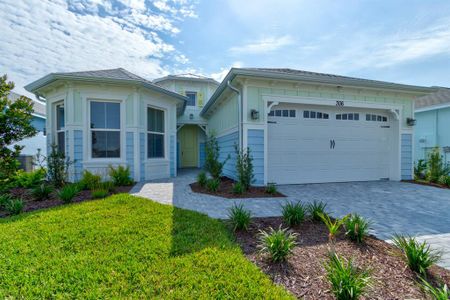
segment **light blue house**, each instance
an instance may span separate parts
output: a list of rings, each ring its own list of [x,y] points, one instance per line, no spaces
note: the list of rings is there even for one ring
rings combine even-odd
[[[417,123],[415,127],[415,160],[426,159],[430,151],[435,147],[439,147],[446,163],[450,164],[450,89],[446,88],[439,88],[438,92],[419,98],[415,104],[415,118]]]
[[[33,101],[33,105],[34,111],[33,113],[32,124],[37,130],[37,134],[33,137],[24,139],[17,143],[19,145],[24,146],[21,152],[21,157],[19,158],[23,167],[28,170],[32,168],[31,160],[37,153],[39,149],[44,156],[47,152],[46,141],[46,108],[45,104],[37,101]],[[18,94],[13,92],[10,92],[7,98],[14,102],[22,96]]]
[[[414,100],[433,92],[433,88],[414,86],[288,69],[233,68],[220,84],[211,79],[190,74],[164,77],[152,82],[122,69],[50,74],[26,86],[25,89],[47,99],[47,144],[54,143],[76,162],[70,173],[73,180],[78,180],[84,168],[106,176],[108,165],[128,165],[136,182],[178,175],[178,168],[202,166],[204,157],[204,141],[208,134],[214,133],[219,141],[222,159],[231,156],[224,168],[224,175],[236,179],[235,160],[235,145],[242,149],[249,148],[254,159],[255,185],[265,185],[269,183],[288,184],[375,180],[394,180],[411,179],[413,171],[413,134]]]

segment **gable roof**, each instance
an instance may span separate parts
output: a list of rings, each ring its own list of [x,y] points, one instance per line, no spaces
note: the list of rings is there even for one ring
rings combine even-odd
[[[344,85],[363,88],[388,89],[396,91],[402,91],[422,94],[422,95],[434,92],[437,88],[402,84],[352,77],[321,73],[285,68],[232,68],[226,76],[211,98],[204,107],[201,112],[200,115],[204,116],[213,105],[217,99],[226,88],[228,81],[232,81],[237,76],[243,76],[279,80],[289,80],[316,83],[339,85]]]
[[[159,78],[153,80],[154,83],[157,83],[169,80],[177,80],[192,81],[205,82],[209,82],[219,86],[219,82],[218,82],[212,78],[201,75],[190,73],[184,73],[186,74],[181,74],[169,75]]]
[[[31,92],[37,94],[39,89],[58,80],[67,80],[112,83],[121,83],[134,84],[166,95],[177,99],[182,105],[179,110],[179,114],[183,112],[186,104],[187,98],[184,96],[166,89],[147,80],[122,68],[115,68],[117,69],[112,69],[88,71],[75,72],[51,73],[25,86],[26,90]]]
[[[39,102],[32,99],[34,112],[33,111],[33,115],[44,118],[46,118],[46,108],[45,104]],[[10,92],[7,97],[7,98],[13,102],[17,101],[22,95],[18,94],[14,92]]]
[[[441,106],[450,106],[450,88],[438,87],[438,91],[434,93],[421,97],[416,100],[415,105],[416,110],[431,110],[437,108]]]

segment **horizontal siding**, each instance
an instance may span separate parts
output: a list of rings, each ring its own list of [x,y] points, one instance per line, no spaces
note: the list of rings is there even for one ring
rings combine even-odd
[[[220,149],[219,160],[224,161],[229,155],[230,159],[225,163],[223,170],[223,175],[236,180],[237,179],[236,172],[236,160],[235,145],[238,145],[239,141],[238,140],[238,131],[222,136],[217,139]]]
[[[81,179],[83,170],[83,132],[80,130],[75,130],[73,131],[74,135],[74,179],[75,181],[79,181]]]
[[[254,185],[264,185],[264,130],[258,129],[248,129],[248,145],[251,154],[253,158],[254,172]]]
[[[413,170],[412,143],[412,134],[402,134],[401,137],[401,179],[404,180],[409,180],[413,179],[412,168]]]
[[[144,133],[140,133],[139,139],[140,145],[140,165],[141,163],[140,170],[140,180],[143,181],[145,180],[145,135]]]
[[[130,174],[133,174],[134,176],[134,133],[132,132],[127,132],[126,135],[126,161],[128,166],[130,170]]]
[[[202,168],[204,167],[205,159],[206,155],[205,150],[205,143],[200,143],[199,146],[199,167]]]

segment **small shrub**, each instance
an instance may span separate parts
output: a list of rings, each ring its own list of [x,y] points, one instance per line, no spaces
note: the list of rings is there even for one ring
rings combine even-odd
[[[445,175],[441,175],[439,178],[438,183],[444,186],[450,187],[450,176]]]
[[[203,188],[207,186],[206,185],[208,180],[206,173],[202,171],[203,172],[200,172],[197,176],[197,181],[199,185]]]
[[[297,235],[288,231],[287,229],[282,229],[281,225],[277,231],[270,227],[268,232],[264,231],[260,231],[259,236],[259,243],[258,247],[260,248],[261,252],[268,253],[270,257],[273,262],[278,262],[285,261],[290,254],[291,254],[293,249],[296,245],[296,241]]]
[[[265,191],[268,195],[269,194],[273,195],[277,193],[277,188],[275,184],[273,183],[269,183],[266,187]]]
[[[244,191],[243,185],[239,182],[235,182],[232,187],[234,195],[235,194],[242,194]]]
[[[220,179],[216,179],[212,178],[207,181],[207,187],[208,191],[213,192],[217,192],[219,188],[220,184]]]
[[[300,202],[295,203],[291,202],[289,202],[282,206],[282,213],[284,222],[289,226],[294,226],[299,224],[304,220],[305,216],[305,206]]]
[[[308,204],[307,209],[308,212],[312,219],[316,221],[322,221],[322,219],[320,215],[327,215],[326,208],[327,204],[325,202],[319,201],[315,201],[313,202]]]
[[[345,222],[346,232],[347,236],[353,241],[357,242],[358,243],[362,243],[364,239],[368,234],[368,233],[370,226],[370,222],[359,215],[357,214],[353,214],[348,218],[347,218]]]
[[[415,179],[425,179],[426,175],[427,166],[427,162],[423,159],[419,159],[414,165],[414,175]]]
[[[109,192],[113,192],[116,186],[114,183],[115,182],[109,181],[105,181],[100,184],[99,188],[103,189]]]
[[[238,205],[234,204],[229,210],[228,216],[231,224],[232,224],[233,228],[234,231],[239,230],[247,230],[251,220],[251,215],[250,211],[244,209],[244,207],[242,203]]]
[[[83,173],[82,177],[78,184],[79,184],[79,187],[83,189],[87,189],[91,190],[99,187],[102,179],[100,175],[95,174],[87,170],[84,170]]]
[[[450,290],[449,290],[447,285],[445,284],[440,287],[435,287],[433,286],[423,278],[420,278],[422,282],[422,286],[424,291],[432,297],[432,299],[437,300],[446,300],[450,299]]]
[[[108,190],[99,188],[101,189],[96,189],[91,191],[91,197],[94,199],[99,199],[107,197],[109,193],[108,194]]]
[[[47,159],[47,165],[48,171],[47,169],[48,177],[49,181],[57,188],[64,186],[67,181],[68,173],[68,169],[70,165],[74,163],[74,162],[65,157],[64,153],[59,151],[57,145],[53,144],[51,147],[51,152]]]
[[[435,147],[431,152],[428,157],[428,161],[427,164],[428,168],[427,175],[427,179],[432,182],[436,183],[442,175],[448,175],[450,170],[449,169],[449,168],[445,166],[445,163],[439,149],[439,147]]]
[[[23,210],[24,206],[24,203],[22,199],[10,198],[4,205],[5,210],[10,214],[12,215],[16,215],[20,214]]]
[[[9,202],[12,198],[12,196],[8,194],[1,194],[0,197],[0,207],[4,209],[5,209],[7,202]]]
[[[76,184],[70,184],[61,188],[58,193],[58,197],[65,203],[70,203],[77,194],[79,191],[79,186]]]
[[[109,175],[116,186],[128,186],[133,184],[133,181],[130,175],[130,170],[128,166],[126,167],[119,165],[116,169],[111,166],[109,168]]]
[[[420,274],[426,275],[426,270],[432,265],[439,261],[441,254],[438,252],[430,249],[430,246],[425,242],[420,243],[413,237],[408,236],[406,237],[398,235],[394,235],[393,241],[394,245],[401,249],[403,253],[408,266],[412,270]]]
[[[253,158],[249,147],[245,150],[239,149],[237,145],[235,145],[236,161],[236,169],[238,176],[238,181],[241,185],[243,190],[248,191],[250,187],[254,180],[253,165]]]
[[[334,242],[336,234],[337,234],[340,228],[346,221],[348,217],[348,215],[343,217],[342,219],[337,218],[333,221],[328,214],[325,214],[319,213],[319,215],[322,220],[328,229],[329,233],[329,240],[330,242]]]
[[[51,193],[52,193],[52,187],[44,183],[42,183],[36,187],[32,190],[32,195],[36,200],[41,201],[49,198]]]
[[[205,146],[205,155],[206,153],[204,169],[215,179],[219,179],[222,175],[223,166],[224,166],[230,157],[228,154],[227,158],[221,162],[219,161],[220,149],[218,142],[214,134],[210,134],[210,135],[207,139]]]
[[[46,174],[46,170],[41,168],[30,172],[26,172],[22,170],[17,171],[15,176],[14,179],[16,183],[17,186],[26,188],[30,188],[38,185],[44,181]]]
[[[358,299],[365,291],[370,282],[369,272],[367,271],[358,270],[350,259],[346,262],[335,254],[330,256],[330,260],[325,265],[328,280],[331,284],[333,293],[338,300],[349,300]]]

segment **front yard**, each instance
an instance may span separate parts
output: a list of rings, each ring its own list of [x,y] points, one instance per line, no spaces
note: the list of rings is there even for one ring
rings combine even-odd
[[[124,194],[119,194],[100,200],[67,205],[47,210],[23,214],[0,220],[0,242],[2,246],[0,262],[0,298],[165,298],[288,298],[292,297],[282,288],[278,287],[254,265],[246,259],[223,223],[197,213],[159,204],[140,198]]]

